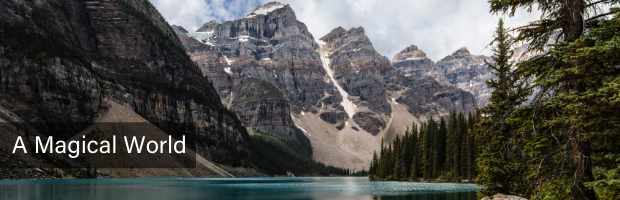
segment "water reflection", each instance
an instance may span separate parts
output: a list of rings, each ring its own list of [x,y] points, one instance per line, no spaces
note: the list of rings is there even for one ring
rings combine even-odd
[[[81,180],[39,180],[17,181],[0,181],[0,199],[225,199],[243,199],[247,200],[262,199],[356,199],[411,200],[472,200],[476,199],[477,186],[473,184],[397,182],[371,182],[366,178],[313,178],[244,178],[210,179],[103,179]]]

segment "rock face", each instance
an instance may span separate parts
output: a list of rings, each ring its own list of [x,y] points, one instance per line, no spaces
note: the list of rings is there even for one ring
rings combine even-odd
[[[217,92],[185,53],[183,47],[174,30],[148,1],[136,0],[101,0],[83,1],[73,0],[32,2],[19,0],[4,2],[0,10],[0,94],[3,98],[1,104],[23,120],[33,124],[48,124],[42,127],[36,127],[41,133],[65,140],[92,123],[105,98],[128,107],[167,133],[176,137],[186,135],[197,142],[196,151],[207,158],[218,162],[235,164],[245,152],[244,139],[248,133],[235,116],[223,106]],[[84,123],[84,126],[62,126],[61,123]]]
[[[224,104],[239,115],[245,125],[267,130],[284,139],[289,139],[291,127],[296,126],[311,140],[314,158],[323,163],[360,170],[370,162],[373,150],[378,150],[381,139],[387,132],[400,133],[420,119],[424,120],[431,115],[438,116],[447,115],[450,110],[467,111],[472,110],[476,102],[472,95],[454,87],[442,86],[432,79],[407,77],[393,67],[388,58],[376,52],[362,27],[346,30],[340,26],[319,40],[311,35],[304,24],[298,20],[290,6],[275,1],[258,7],[244,18],[220,23],[215,21],[208,22],[195,32],[189,33],[181,27],[173,27],[191,58],[197,63],[203,74],[212,81]]]
[[[254,78],[245,78],[237,81],[235,84],[234,99],[229,107],[236,113],[246,126],[260,128],[261,130],[273,133],[282,138],[289,140],[295,137],[294,123],[291,116],[290,107],[288,102],[277,88],[268,82]]]
[[[354,28],[347,31],[339,27],[320,39],[325,42],[325,49],[333,75],[337,81],[348,95],[350,99],[360,113],[356,113],[353,117],[354,121],[366,131],[375,135],[385,128],[390,118],[392,110],[391,104],[404,103],[408,108],[408,112],[416,116],[443,116],[451,110],[466,112],[474,108],[475,101],[468,93],[452,87],[442,86],[431,79],[420,79],[404,76],[394,68],[386,57],[379,54],[372,46],[362,27]],[[400,55],[416,56],[418,59],[426,56],[413,45]]]
[[[401,70],[403,74],[412,76],[417,77],[423,77],[424,75],[423,73],[433,66],[435,63],[431,59],[427,58],[425,53],[416,46],[415,45],[411,45],[397,54],[395,56],[392,60],[392,63],[395,68]]]
[[[317,112],[315,106],[327,100],[329,104],[340,101],[340,97],[333,86],[325,81],[325,73],[322,69],[322,64],[317,51],[318,46],[304,24],[296,20],[295,14],[290,6],[274,2],[257,7],[255,11],[246,18],[220,23],[212,21],[206,23],[194,33],[183,33],[182,28],[178,28],[177,33],[180,37],[189,55],[199,66],[204,75],[208,77],[213,83],[224,103],[231,102],[236,102],[241,98],[240,93],[250,93],[256,91],[248,91],[258,88],[247,88],[237,84],[248,77],[262,80],[276,87],[287,102],[291,109],[287,112],[290,119],[291,113],[298,114],[305,112]],[[267,118],[257,117],[257,122],[245,121],[250,118],[241,117],[245,124],[251,127],[256,124],[279,123],[271,125],[280,127],[295,126],[287,120],[273,121]],[[234,107],[247,104],[232,103],[230,107],[236,111],[247,109]],[[266,115],[281,116],[280,110],[270,110],[266,112],[275,112]],[[273,133],[284,136],[290,133]],[[289,131],[286,127],[278,130]],[[325,94],[329,93],[330,97],[324,98]],[[339,110],[336,105],[333,110]],[[268,120],[263,123],[259,120]]]
[[[483,62],[490,59],[489,57],[480,55],[473,55],[464,47],[447,56],[434,64],[430,59],[426,58],[425,54],[415,46],[411,45],[395,56],[392,62],[396,68],[400,70],[406,75],[420,78],[426,76],[432,77],[440,83],[444,85],[453,86],[457,87],[465,91],[471,92],[476,97],[477,103],[477,107],[482,107],[488,104],[488,99],[492,90],[486,87],[486,81],[493,78],[490,67]]]
[[[499,193],[495,195],[493,199],[490,199],[488,196],[483,198],[482,200],[527,200],[526,198],[518,197],[520,196],[510,195],[506,195]]]
[[[347,96],[349,101],[351,101],[351,105],[342,105],[349,107],[345,109],[354,122],[366,131],[374,135],[379,134],[386,126],[392,111],[390,105],[386,99],[387,95],[382,83],[381,71],[392,69],[389,60],[375,51],[370,40],[365,35],[363,27],[353,28],[347,31],[339,27],[320,39],[326,44],[322,47],[325,52],[325,60],[328,60],[329,67],[333,78],[342,89],[342,96]],[[366,110],[366,112],[357,112]]]

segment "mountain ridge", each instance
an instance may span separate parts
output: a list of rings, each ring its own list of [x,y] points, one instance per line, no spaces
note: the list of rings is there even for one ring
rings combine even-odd
[[[395,67],[401,71],[406,75],[420,78],[426,76],[431,77],[443,85],[454,86],[469,92],[473,93],[477,101],[477,107],[482,107],[486,105],[492,89],[486,88],[486,81],[492,79],[491,68],[486,65],[485,60],[490,60],[489,57],[482,55],[472,55],[466,47],[462,47],[434,63],[429,59],[425,57],[421,58],[416,57],[422,50],[417,49],[418,54],[414,55],[410,53],[406,52],[407,48],[402,51],[395,56],[392,61]]]
[[[278,8],[256,15],[220,23],[212,21],[207,22],[194,33],[183,33],[181,28],[177,32],[190,56],[201,68],[205,76],[210,78],[222,97],[222,101],[234,104],[240,97],[235,94],[244,93],[238,88],[239,82],[248,76],[265,81],[276,87],[282,93],[290,108],[290,115],[295,125],[311,140],[315,159],[331,165],[359,170],[370,162],[373,150],[378,150],[382,138],[390,139],[396,134],[402,134],[407,127],[431,116],[446,116],[452,109],[467,112],[473,110],[475,99],[459,89],[443,86],[430,79],[415,79],[404,76],[392,66],[390,60],[375,50],[363,27],[357,27],[346,30],[339,26],[318,39],[309,33],[306,26],[295,17],[294,12],[288,5],[274,3]],[[273,133],[285,138],[287,133]],[[255,123],[245,120],[246,125]],[[264,9],[260,5],[254,10]],[[266,116],[274,114],[263,113]]]

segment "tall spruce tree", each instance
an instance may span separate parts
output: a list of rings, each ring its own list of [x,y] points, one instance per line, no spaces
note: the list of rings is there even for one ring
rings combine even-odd
[[[405,139],[406,141],[403,148],[404,148],[403,161],[404,164],[402,169],[403,171],[403,176],[400,180],[409,180],[411,176],[410,177],[411,170],[411,166],[414,159],[414,151],[416,144],[412,143],[414,142],[413,137],[414,136],[413,132],[415,129],[415,125],[410,132],[408,127],[405,135]]]
[[[393,149],[392,162],[394,163],[392,169],[392,176],[393,176],[391,180],[400,180],[401,176],[402,159],[401,161],[402,156],[401,149],[402,151],[401,145],[402,141],[400,136],[398,134],[392,146],[393,146],[394,151]]]
[[[503,20],[501,18],[495,33],[493,63],[487,62],[496,78],[488,81],[487,82],[488,87],[494,89],[489,100],[490,103],[479,111],[485,116],[479,123],[475,131],[479,139],[479,143],[482,147],[478,160],[478,168],[479,174],[477,182],[485,186],[484,192],[492,192],[512,193],[526,189],[524,185],[519,179],[519,168],[518,163],[522,157],[519,151],[519,146],[515,145],[514,140],[515,131],[511,124],[506,120],[525,99],[528,94],[523,85],[526,82],[518,82],[511,74],[511,69],[512,65],[508,61],[514,53],[512,49],[513,40],[504,26]]]
[[[474,179],[476,176],[476,162],[475,160],[477,156],[476,155],[477,150],[476,137],[473,130],[473,126],[475,122],[471,113],[469,113],[468,116],[467,120],[468,128],[468,152],[467,167],[468,165],[467,172],[467,179],[470,180]]]
[[[458,150],[458,154],[455,155],[458,163],[459,177],[459,179],[466,177],[467,173],[467,153],[468,149],[467,138],[467,121],[463,113],[459,111],[459,114],[457,118],[458,131],[459,145]]]
[[[419,140],[418,138],[419,134],[417,126],[414,122],[412,126],[411,137],[411,145],[412,159],[410,172],[409,179],[414,181],[418,179],[420,168],[419,169],[420,164],[419,153]]]
[[[422,162],[423,178],[424,180],[428,180],[432,178],[432,168],[431,170],[432,165],[431,160],[432,162],[432,157],[431,136],[431,130],[432,124],[429,123],[432,121],[432,115],[428,125],[425,121],[422,126],[422,130],[424,130],[420,133],[423,134],[422,149],[423,156],[422,157]]]
[[[453,110],[450,114],[448,121],[448,127],[446,143],[447,143],[446,148],[446,169],[448,173],[452,175],[451,179],[454,179],[455,170],[455,161],[453,156],[455,153],[456,144],[455,144],[457,141],[455,137],[456,131],[457,133],[456,112],[454,111]]]
[[[447,127],[446,122],[442,116],[440,119],[440,123],[436,135],[435,133],[435,138],[434,142],[435,150],[434,161],[435,159],[434,174],[434,178],[439,177],[444,170],[445,163],[446,149],[446,143]]]

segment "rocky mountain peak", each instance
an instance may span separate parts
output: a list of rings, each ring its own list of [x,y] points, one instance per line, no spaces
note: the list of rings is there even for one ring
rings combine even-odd
[[[325,42],[329,42],[333,40],[341,37],[346,34],[347,31],[343,28],[340,26],[331,31],[326,35],[319,39]]]
[[[211,20],[211,21],[204,23],[200,28],[195,31],[197,32],[210,32],[214,30],[215,28],[219,23],[215,20]]]
[[[361,27],[356,28],[352,28],[348,31],[346,32],[349,34],[354,34],[365,35],[365,30],[364,28],[360,26]]]
[[[454,56],[469,55],[471,55],[471,54],[467,48],[468,47],[462,47],[456,51],[451,55]]]
[[[418,51],[419,49],[416,45],[412,44],[406,48],[399,53],[403,53],[415,51]]]
[[[405,75],[419,78],[426,77],[431,77],[441,84],[449,86],[457,87],[465,91],[470,92],[476,97],[477,107],[485,106],[488,102],[488,98],[492,90],[486,87],[486,81],[494,77],[490,71],[490,67],[486,65],[485,61],[488,57],[481,55],[472,55],[466,47],[462,47],[453,53],[434,63],[427,58],[424,53],[415,46],[411,45],[394,56],[393,62],[394,67],[402,71]]]
[[[287,7],[288,9],[292,11],[290,8],[289,4],[283,4],[277,1],[273,1],[265,4],[261,6],[257,6],[253,12],[247,15],[247,18],[251,18],[256,16],[259,15],[266,15],[269,13],[279,9]]]
[[[407,60],[416,60],[427,59],[430,61],[427,57],[425,53],[416,46],[412,44],[397,54],[396,54],[392,60],[393,64],[395,62],[399,62]]]

